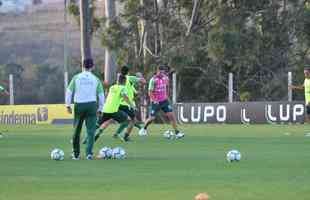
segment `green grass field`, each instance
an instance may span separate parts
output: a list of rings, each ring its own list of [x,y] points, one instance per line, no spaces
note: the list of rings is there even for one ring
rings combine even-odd
[[[71,134],[71,126],[57,126],[5,127],[1,125],[0,129],[8,131],[0,141],[0,200],[124,200],[192,200],[196,193],[204,191],[208,192],[212,200],[266,200],[289,199],[308,200],[310,196],[310,137],[305,137],[306,132],[310,132],[310,126],[304,125],[281,126],[261,125],[242,126],[238,125],[191,125],[182,126],[182,130],[188,135],[182,140],[169,141],[163,138],[161,133],[169,126],[151,125],[150,130],[151,135],[147,137],[138,137],[134,129],[133,143],[125,144],[117,140],[112,139],[111,134],[115,127],[111,127],[95,146],[95,152],[105,145],[114,147],[121,146],[126,149],[129,157],[125,160],[97,160],[89,161],[84,158],[79,161],[70,160],[71,148],[70,140]],[[225,159],[226,152],[234,148],[240,150],[243,157],[240,163],[228,163]],[[56,161],[50,160],[50,152],[55,146],[65,150],[66,156],[65,161]]]

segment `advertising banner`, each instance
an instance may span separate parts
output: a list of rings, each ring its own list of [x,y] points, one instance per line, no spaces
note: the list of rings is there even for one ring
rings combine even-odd
[[[4,106],[0,106],[0,124],[17,125],[24,125],[55,124],[63,124],[72,123],[73,116],[66,112],[66,108],[64,104],[50,104],[52,105],[46,104],[48,105],[20,105]]]
[[[177,118],[179,123],[225,123],[238,124],[242,123],[247,124],[257,124],[270,123],[274,124],[295,123],[304,123],[305,109],[304,102],[236,102],[234,103],[179,103],[175,105],[175,110]]]

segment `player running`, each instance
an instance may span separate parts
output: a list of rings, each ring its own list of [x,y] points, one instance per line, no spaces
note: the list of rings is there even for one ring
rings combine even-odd
[[[157,71],[155,75],[153,76],[149,82],[149,85],[148,92],[150,100],[151,106],[149,118],[146,120],[144,128],[140,130],[140,135],[147,135],[147,129],[148,127],[154,120],[157,112],[161,110],[163,111],[169,120],[175,132],[176,138],[179,139],[184,137],[184,133],[180,132],[177,127],[177,123],[174,115],[172,107],[169,102],[168,97],[169,82],[169,78],[166,74],[168,73],[168,67],[166,66],[161,65],[157,67]]]
[[[128,97],[130,104],[123,98],[122,98],[120,103],[119,110],[127,114],[131,119],[134,124],[134,126],[138,128],[139,130],[142,128],[141,123],[137,122],[135,110],[129,105],[131,104],[135,107],[136,107],[135,102],[135,95],[137,92],[135,87],[139,84],[146,84],[146,83],[145,79],[141,76],[140,77],[136,76],[128,75],[130,69],[131,68],[127,66],[123,66],[121,69],[121,75],[126,76],[126,82],[125,87]],[[110,125],[113,120],[111,119],[103,123],[97,131],[95,137],[95,141],[97,141],[100,136],[106,128]],[[123,139],[120,135],[127,126],[127,124],[125,123],[121,123],[119,127],[113,137],[116,138],[121,137],[119,138]],[[86,142],[85,139],[84,142]]]
[[[310,122],[310,68],[305,68],[304,71],[304,77],[305,77],[303,85],[295,86],[296,85],[291,85],[290,84],[289,89],[298,90],[304,90],[305,102],[307,115],[306,120],[309,124]]]
[[[136,110],[135,104],[131,101],[127,90],[125,85],[126,83],[126,76],[120,75],[119,74],[117,84],[112,85],[109,90],[105,105],[104,105],[102,117],[98,120],[97,125],[98,126],[102,125],[103,123],[111,120],[112,119],[120,123],[121,127],[127,127],[127,129],[124,135],[123,140],[127,142],[127,141],[131,141],[129,137],[131,132],[134,125],[134,119],[130,117],[127,113],[120,109],[121,104],[122,102],[126,102],[128,106],[128,110],[132,110],[134,112],[135,108]],[[95,137],[95,141],[97,141],[100,136],[102,132],[102,129],[99,128],[100,132],[97,131],[97,133]]]

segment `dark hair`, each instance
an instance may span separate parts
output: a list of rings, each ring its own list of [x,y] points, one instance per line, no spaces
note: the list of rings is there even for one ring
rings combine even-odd
[[[119,74],[117,82],[118,82],[118,84],[124,85],[126,82],[126,76],[125,76],[121,74]]]
[[[94,65],[93,60],[90,58],[86,59],[83,61],[83,67],[87,69],[89,69],[93,67]]]
[[[121,67],[121,74],[123,75],[127,75],[129,71],[129,67],[126,65],[125,65]]]

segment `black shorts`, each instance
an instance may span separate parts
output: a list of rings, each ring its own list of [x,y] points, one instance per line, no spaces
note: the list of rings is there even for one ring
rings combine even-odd
[[[135,111],[128,106],[122,105],[120,105],[119,110],[120,111],[122,111],[126,113],[132,120],[135,119]]]
[[[109,120],[112,119],[113,119],[119,123],[125,122],[128,118],[128,117],[127,113],[124,112],[120,110],[118,112],[112,113],[103,113],[101,117],[98,118],[97,125],[99,125],[99,126],[104,123],[104,122]]]
[[[172,106],[171,106],[169,101],[167,100],[163,100],[165,101],[162,101],[156,104],[155,103],[151,103],[150,110],[150,114],[153,118],[159,110],[161,110],[165,113],[168,113],[173,111]]]

